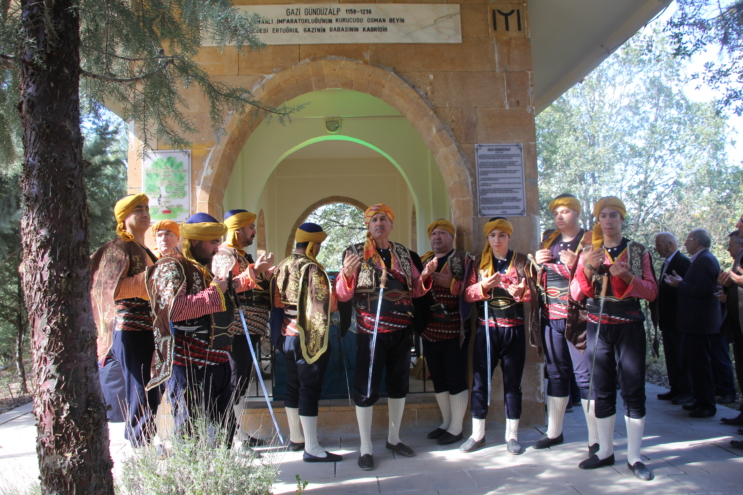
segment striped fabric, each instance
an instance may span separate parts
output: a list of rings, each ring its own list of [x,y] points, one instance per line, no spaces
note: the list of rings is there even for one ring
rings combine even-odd
[[[198,366],[223,364],[229,360],[229,352],[226,350],[208,350],[208,341],[188,335],[179,331],[175,332],[174,365],[187,366],[197,365]],[[207,335],[203,336],[208,339]]]
[[[153,317],[151,313],[149,302],[138,298],[133,298],[129,299],[115,300],[116,320],[115,331],[153,331]]]
[[[423,339],[433,342],[443,341],[451,338],[458,337],[460,333],[460,325],[459,296],[451,294],[451,289],[434,284],[432,289],[435,295],[436,301],[442,304],[448,313],[450,321],[445,323],[431,319],[422,335]]]
[[[524,318],[497,318],[489,317],[489,327],[513,327],[517,326],[524,325]],[[478,320],[478,326],[485,326],[485,320],[481,316]]]

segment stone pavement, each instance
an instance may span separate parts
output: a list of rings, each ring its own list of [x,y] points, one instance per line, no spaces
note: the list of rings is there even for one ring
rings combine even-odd
[[[384,448],[386,431],[373,437],[376,469],[367,473],[357,467],[359,435],[325,436],[320,440],[326,449],[345,455],[345,461],[333,464],[311,464],[302,462],[300,453],[264,453],[265,457],[281,463],[281,473],[274,486],[274,494],[290,494],[296,491],[296,475],[309,482],[305,494],[364,494],[368,493],[462,495],[508,494],[515,493],[540,495],[585,494],[743,494],[743,451],[730,448],[729,440],[737,437],[735,428],[720,424],[719,418],[738,414],[721,406],[715,418],[692,420],[680,407],[654,399],[661,388],[647,384],[648,413],[642,452],[656,477],[651,483],[636,480],[626,466],[626,441],[624,421],[620,414],[616,423],[615,454],[618,463],[614,466],[594,471],[581,471],[576,465],[586,457],[586,435],[583,414],[579,408],[565,416],[565,443],[550,450],[536,451],[530,447],[545,428],[522,428],[519,433],[524,453],[518,456],[508,455],[503,442],[503,427],[493,423],[486,433],[487,447],[471,454],[459,453],[457,444],[446,449],[425,438],[425,434],[437,425],[422,425],[402,430],[401,439],[418,453],[414,458],[397,458]],[[9,488],[28,486],[38,475],[35,452],[35,429],[30,404],[0,416],[0,494],[13,493]],[[123,424],[111,424],[112,454],[115,464],[131,452],[123,437]]]

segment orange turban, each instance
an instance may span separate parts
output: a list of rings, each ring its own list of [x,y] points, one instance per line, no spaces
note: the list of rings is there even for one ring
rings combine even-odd
[[[177,222],[170,220],[161,220],[151,226],[151,233],[155,239],[159,230],[167,230],[173,233],[178,237],[180,237],[180,230],[179,225]]]
[[[368,228],[372,218],[377,213],[382,212],[386,214],[390,221],[394,223],[394,218],[395,216],[393,210],[385,204],[379,203],[371,206],[364,212],[364,222],[366,227]],[[366,239],[364,247],[364,260],[379,256],[376,250],[376,245],[368,230],[366,235]]]
[[[442,219],[438,219],[431,223],[427,228],[427,232],[429,239],[432,234],[433,230],[438,229],[436,228],[449,232],[453,237],[455,234],[455,229],[453,225],[450,221]]]
[[[595,204],[593,212],[596,222],[593,229],[592,238],[592,242],[594,249],[599,248],[603,245],[603,232],[598,222],[601,211],[605,208],[611,209],[619,213],[623,220],[626,218],[626,206],[619,198],[610,196],[599,199]]]
[[[575,211],[580,214],[582,209],[580,202],[577,198],[570,196],[563,196],[565,197],[556,198],[551,201],[549,205],[549,211],[552,212],[559,207],[566,207]],[[556,229],[543,242],[543,249],[549,249],[550,247],[560,235],[561,233],[560,229]]]
[[[481,255],[480,270],[486,272],[487,276],[491,276],[494,272],[494,268],[492,260],[491,248],[487,238],[491,231],[496,230],[496,229],[502,231],[511,236],[513,232],[513,226],[508,220],[500,218],[498,219],[492,220],[486,223],[484,227],[484,233],[486,237],[486,243]]]

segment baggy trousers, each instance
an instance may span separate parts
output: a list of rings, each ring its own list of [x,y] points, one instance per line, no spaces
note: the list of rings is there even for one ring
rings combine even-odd
[[[545,362],[548,378],[547,395],[554,397],[567,397],[571,395],[571,381],[574,379],[580,391],[580,398],[588,399],[591,362],[585,359],[585,354],[578,351],[573,344],[567,341],[564,334],[567,320],[563,319],[550,319],[542,318],[542,337],[545,356]]]
[[[452,396],[468,389],[467,375],[469,342],[469,332],[461,346],[459,335],[453,338],[435,342],[423,339],[423,350],[426,362],[433,384],[435,393],[449,392]]]
[[[632,322],[620,324],[602,324],[597,346],[596,341],[597,323],[587,322],[587,346],[585,354],[588,364],[592,361],[595,346],[596,354],[593,384],[593,392],[595,403],[595,417],[606,418],[616,414],[617,380],[619,381],[626,416],[637,419],[645,417],[646,413],[645,377],[646,341],[643,322]],[[617,377],[617,367],[622,371]]]
[[[522,411],[522,397],[521,384],[526,357],[526,338],[524,325],[509,327],[489,326],[491,350],[491,367],[487,370],[487,352],[485,326],[479,325],[476,332],[473,355],[473,383],[471,401],[471,414],[473,418],[486,419],[488,412],[488,394],[487,385],[488,373],[492,374],[500,360],[502,368],[506,417],[510,419],[519,419]]]
[[[331,353],[329,348],[313,364],[308,364],[302,355],[299,336],[280,336],[278,343],[281,351],[285,358],[287,369],[287,383],[284,401],[285,407],[298,408],[300,416],[314,417],[318,416],[318,405],[322,392],[324,376],[330,360]]]
[[[151,377],[150,368],[153,354],[155,349],[154,342],[154,336],[152,331],[131,331],[123,330],[114,332],[114,338],[111,352],[121,366],[123,374],[126,394],[126,403],[122,409],[125,411],[125,437],[133,447],[139,447],[149,442],[156,432],[155,418],[161,398],[161,387],[156,387],[147,392],[145,388]]]
[[[193,433],[194,420],[201,418],[209,420],[225,429],[227,447],[231,446],[236,427],[234,415],[232,410],[233,398],[233,391],[231,385],[231,369],[229,361],[221,364],[198,366],[194,365],[190,366],[173,365],[173,371],[168,383],[169,395],[172,407],[175,431],[181,435]]]
[[[409,380],[411,356],[411,329],[409,328],[392,332],[378,333],[373,360],[371,390],[367,399],[368,376],[371,359],[371,350],[372,334],[357,332],[356,337],[356,366],[353,383],[354,389],[353,400],[358,407],[369,407],[376,403],[379,398],[379,388],[382,377],[382,372],[386,370],[386,385],[389,398],[405,398],[409,390]]]

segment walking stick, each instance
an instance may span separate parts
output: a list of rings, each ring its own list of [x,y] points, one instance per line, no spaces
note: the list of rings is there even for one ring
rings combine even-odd
[[[387,277],[387,268],[383,266],[380,284],[379,297],[377,305],[376,316],[372,339],[368,379],[366,398],[369,398],[371,393],[371,388],[373,368],[373,362],[375,351],[379,320],[383,294],[386,285]]]
[[[589,382],[589,391],[586,409],[585,413],[589,413],[592,399],[592,393],[594,374],[597,348],[602,321],[604,305],[608,283],[608,277],[605,273],[602,278],[602,286],[600,300],[600,309],[594,346],[594,352],[593,354],[591,370]],[[594,406],[594,412],[595,410],[595,404]]]
[[[275,428],[281,444],[284,444],[284,440],[282,436],[269,398],[261,372],[259,363],[258,361],[250,339],[248,329],[242,308],[238,306],[238,310],[244,331],[244,334],[250,350],[254,365],[267,405],[269,411]]]

